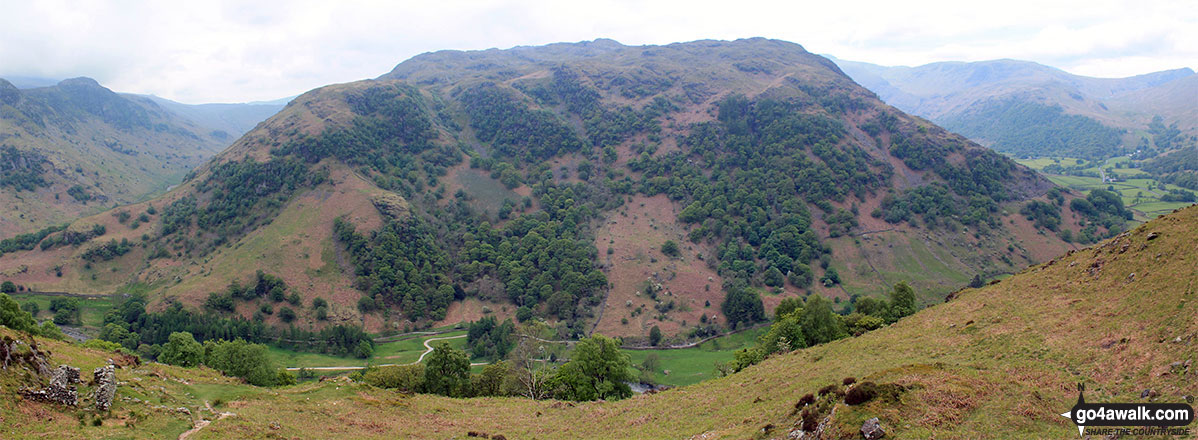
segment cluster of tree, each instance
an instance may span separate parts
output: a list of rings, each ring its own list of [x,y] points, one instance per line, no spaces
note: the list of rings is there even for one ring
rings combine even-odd
[[[1183,138],[1176,122],[1166,126],[1163,119],[1160,115],[1156,115],[1148,125],[1148,131],[1152,136],[1153,144],[1161,150],[1168,150],[1176,147]]]
[[[52,234],[66,229],[68,225],[64,224],[47,227],[35,232],[21,234],[0,241],[0,256],[7,253],[29,250],[33,250],[43,239]]]
[[[485,275],[493,275],[502,282],[506,293],[519,307],[517,318],[523,320],[535,315],[556,317],[571,324],[575,323],[581,308],[598,305],[600,292],[609,284],[594,262],[598,253],[585,226],[595,214],[590,187],[583,184],[554,186],[550,181],[542,181],[533,187],[541,202],[541,210],[512,219],[498,229],[485,222],[469,229],[462,235],[462,244],[456,258],[458,275],[463,282],[470,282]],[[576,336],[582,327],[574,327]]]
[[[1133,213],[1125,207],[1121,197],[1114,192],[1101,189],[1094,189],[1083,199],[1079,198],[1073,199],[1070,203],[1070,208],[1075,212],[1109,229],[1114,230],[1121,227],[1125,221],[1133,219]]]
[[[494,316],[488,316],[470,324],[468,328],[467,339],[467,349],[473,358],[497,359],[504,359],[515,346],[516,341],[515,324],[509,319],[500,324]]]
[[[235,311],[235,302],[239,300],[244,301],[254,301],[260,298],[264,298],[278,304],[285,301],[294,307],[302,307],[300,295],[294,292],[288,294],[286,284],[282,279],[258,270],[252,283],[245,287],[237,280],[233,280],[223,292],[211,292],[203,305],[207,308],[214,311],[231,312]],[[261,322],[265,320],[265,315],[274,314],[274,307],[269,303],[263,302],[253,316],[254,321]],[[296,312],[290,307],[284,306],[279,309],[279,318],[286,323],[291,323],[296,317]]]
[[[1198,190],[1198,147],[1191,147],[1178,150],[1162,156],[1144,162],[1142,169],[1155,175],[1161,181],[1194,190]]]
[[[79,301],[74,298],[53,298],[49,305],[49,309],[54,315],[53,322],[58,325],[77,325],[81,324],[81,311]]]
[[[286,370],[278,367],[267,355],[268,350],[265,345],[250,343],[242,339],[236,339],[232,341],[220,340],[211,340],[199,343],[190,332],[175,332],[170,334],[157,355],[158,361],[169,364],[190,367],[204,365],[219,371],[227,376],[241,378],[255,386],[277,386],[292,385],[296,383],[296,377]]]
[[[258,162],[252,159],[238,162],[223,162],[212,167],[208,177],[196,187],[198,191],[209,195],[208,204],[195,209],[196,223],[201,230],[215,233],[218,238],[214,245],[218,245],[228,238],[238,236],[254,225],[276,213],[296,189],[321,183],[326,177],[327,171],[314,173],[302,162],[285,158],[276,158],[267,162]]]
[[[476,154],[472,154],[470,164],[470,168],[478,168],[491,172],[490,177],[499,181],[505,185],[509,190],[518,187],[523,181],[520,171],[511,164],[506,162],[499,161],[493,158],[482,158]]]
[[[43,176],[44,172],[43,163],[47,162],[46,158],[37,152],[19,150],[14,147],[6,145],[0,148],[0,187],[10,187],[18,191],[33,191],[40,187],[44,187],[50,185]]]
[[[832,206],[831,202],[844,202],[849,195],[863,200],[890,179],[892,167],[875,160],[859,148],[840,142],[846,131],[841,123],[814,110],[811,100],[748,99],[742,96],[731,96],[719,102],[718,123],[695,124],[683,142],[688,151],[656,156],[643,154],[628,166],[644,174],[638,190],[647,195],[663,193],[687,206],[678,214],[681,221],[696,225],[689,237],[692,241],[719,240],[718,265],[722,277],[743,279],[751,285],[760,285],[769,273],[771,285],[778,285],[776,271],[801,287],[810,284],[812,276],[808,262],[831,251],[818,241],[811,227],[812,218],[805,205],[810,202],[825,213],[823,218],[837,234],[844,234],[856,224],[855,214]]]
[[[491,143],[499,155],[531,163],[536,163],[561,154],[580,150],[585,143],[565,121],[550,111],[530,108],[520,97],[517,91],[492,83],[484,83],[462,90],[456,98],[462,103],[479,140]]]
[[[854,302],[851,313],[839,314],[833,311],[832,303],[819,295],[809,295],[805,301],[798,298],[785,298],[775,310],[774,322],[767,333],[761,336],[753,347],[740,350],[734,354],[734,360],[722,368],[723,371],[738,371],[760,362],[770,355],[812,346],[851,336],[856,336],[894,322],[917,311],[915,292],[904,282],[899,282],[889,294],[889,300],[871,297],[862,298]]]
[[[1037,200],[1032,200],[1023,206],[1020,211],[1029,221],[1033,221],[1033,225],[1038,229],[1047,229],[1051,231],[1058,231],[1061,223],[1061,214],[1059,205],[1047,203]]]
[[[379,187],[399,192],[409,198],[415,198],[428,186],[436,186],[435,178],[444,175],[447,168],[461,162],[461,153],[458,148],[434,143],[439,135],[430,113],[432,105],[414,88],[404,85],[391,84],[373,86],[363,90],[349,93],[346,99],[355,116],[349,128],[329,127],[319,136],[301,136],[272,151],[275,156],[296,156],[309,163],[315,163],[330,157],[338,159],[352,166],[361,166],[363,171],[375,171],[374,180]],[[450,118],[438,118],[442,124],[455,125]]]
[[[81,254],[81,258],[89,262],[104,261],[108,261],[114,258],[125,255],[132,249],[132,245],[127,238],[123,238],[118,243],[114,238],[108,242],[89,248]]]
[[[0,293],[0,324],[14,330],[21,331],[54,339],[64,339],[64,336],[61,331],[53,322],[49,321],[44,322],[39,326],[36,320],[30,312],[22,309],[18,303],[5,293]]]
[[[647,133],[651,136],[656,136],[661,131],[656,119],[662,115],[677,110],[677,106],[669,100],[660,96],[654,99],[639,112],[628,105],[613,110],[600,102],[601,96],[597,90],[583,83],[579,73],[565,66],[560,66],[553,69],[553,75],[549,78],[520,82],[516,86],[543,105],[552,106],[563,104],[568,112],[575,114],[583,121],[584,128],[592,145],[603,146],[618,145],[637,133]],[[626,78],[620,86],[633,87],[631,78]]]
[[[334,223],[334,234],[348,249],[358,277],[356,286],[367,295],[359,301],[359,309],[366,313],[391,305],[398,306],[413,321],[428,318],[435,321],[444,318],[449,305],[458,295],[446,275],[450,267],[449,257],[435,239],[436,234],[430,225],[418,217],[413,216],[405,219],[392,220],[368,237],[357,232],[354,225],[339,218]]]
[[[945,184],[936,183],[908,189],[899,195],[889,194],[883,198],[881,208],[870,214],[877,218],[882,218],[892,223],[906,222],[914,224],[913,220],[918,213],[929,228],[945,226],[951,229],[956,227],[958,223],[978,227],[985,226],[996,228],[1000,225],[998,203],[1010,198],[1004,183],[1011,178],[1016,165],[1010,160],[988,150],[974,149],[962,150],[957,143],[944,141],[942,145],[925,143],[929,141],[908,141],[905,135],[896,135],[891,151],[896,157],[903,158],[906,164],[916,169],[929,168],[945,180]],[[963,165],[952,165],[944,159],[948,154],[955,151],[963,153],[966,159]],[[927,156],[917,160],[898,149],[898,145],[911,145],[909,151],[916,151]]]
[[[77,246],[90,240],[93,238],[104,235],[107,231],[105,226],[101,224],[94,224],[91,228],[87,228],[80,230],[72,230],[67,228],[58,234],[53,234],[40,241],[38,245],[42,251],[47,250],[60,246]]]
[[[470,359],[466,352],[451,347],[443,342],[430,353],[421,364],[377,368],[363,372],[361,377],[365,382],[379,387],[456,397],[519,395],[536,399],[553,398],[578,401],[605,400],[616,400],[629,397],[632,393],[628,383],[636,378],[629,357],[619,349],[619,341],[600,335],[580,339],[570,354],[570,360],[559,366],[540,366],[542,359],[534,359],[525,354],[506,362],[500,361],[487,365],[479,376],[470,374]]]
[[[369,358],[370,352],[362,356],[363,344],[373,352],[373,341],[360,327],[351,325],[328,326],[318,332],[307,331],[294,328],[280,330],[268,328],[262,321],[194,312],[183,308],[181,304],[175,303],[160,312],[146,312],[146,297],[135,294],[107,313],[104,318],[104,326],[98,338],[120,344],[130,351],[134,351],[153,359],[172,333],[187,332],[200,341],[221,340],[230,341],[240,339],[255,343],[270,343],[295,350],[324,353],[340,356],[355,355]]]
[[[1052,106],[1021,100],[1012,99],[990,103],[963,115],[942,121],[945,128],[972,138],[990,140],[994,149],[1019,156],[1060,156],[1090,158],[1104,158],[1122,153],[1117,150],[1124,131],[1109,127],[1089,117],[1066,114],[1060,106]]]
[[[91,200],[94,197],[81,185],[73,185],[67,189],[67,194],[77,201],[86,203],[86,202]]]
[[[1173,189],[1168,191],[1165,195],[1161,196],[1160,200],[1164,202],[1175,202],[1192,203],[1196,201],[1195,193],[1189,191],[1178,189]]]

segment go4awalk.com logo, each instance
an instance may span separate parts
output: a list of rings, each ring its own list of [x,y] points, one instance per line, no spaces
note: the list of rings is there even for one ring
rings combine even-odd
[[[1072,420],[1078,426],[1079,434],[1100,435],[1190,435],[1190,429],[1186,427],[1194,420],[1194,410],[1190,405],[1183,403],[1086,403],[1083,395],[1084,385],[1078,384],[1079,393],[1077,403],[1068,411],[1060,415]]]

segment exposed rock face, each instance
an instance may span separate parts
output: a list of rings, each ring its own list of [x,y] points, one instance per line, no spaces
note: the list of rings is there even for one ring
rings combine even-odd
[[[43,377],[51,375],[51,370],[47,361],[48,353],[39,350],[35,342],[28,344],[5,335],[0,341],[0,368],[7,370],[10,366],[17,365],[22,365],[37,375]]]
[[[885,436],[885,432],[882,428],[878,418],[876,417],[866,421],[861,428],[861,432],[866,440],[874,440],[879,439]]]
[[[49,385],[41,389],[24,389],[20,391],[21,395],[29,399],[76,407],[78,403],[78,396],[75,384],[79,383],[79,369],[65,365],[61,365],[53,371],[51,380]]]
[[[379,194],[370,199],[379,212],[388,218],[397,220],[407,218],[409,211],[407,201],[400,196],[393,194]]]
[[[94,398],[97,411],[105,411],[109,410],[113,402],[116,390],[115,368],[112,364],[95,369],[93,373],[93,381],[96,385],[93,397]]]

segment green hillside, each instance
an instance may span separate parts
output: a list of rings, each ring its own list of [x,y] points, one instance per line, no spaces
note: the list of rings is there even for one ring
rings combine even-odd
[[[796,401],[830,384],[835,391],[845,377],[887,385],[897,394],[850,406],[836,397],[820,398],[817,406],[831,417],[825,425],[824,438],[860,439],[860,426],[869,418],[878,417],[889,438],[1061,438],[1074,436],[1077,428],[1058,415],[1075,403],[1077,383],[1085,384],[1088,402],[1137,402],[1147,399],[1159,402],[1184,402],[1197,391],[1185,362],[1196,354],[1187,342],[1198,329],[1192,319],[1195,270],[1194,227],[1198,222],[1198,209],[1189,208],[1148,223],[1099,245],[1070,253],[983,288],[961,291],[951,300],[864,335],[775,356],[731,376],[650,395],[613,402],[574,403],[506,398],[453,399],[424,395],[410,395],[340,380],[266,389],[233,383],[205,368],[190,369],[153,364],[117,369],[119,401],[109,415],[8,398],[0,400],[5,419],[1,428],[9,438],[34,438],[53,432],[56,438],[134,437],[147,438],[173,437],[195,424],[202,427],[188,438],[266,437],[325,438],[463,437],[471,432],[515,438],[785,438],[802,423]],[[38,340],[40,348],[54,353],[48,361],[91,369],[111,354],[53,341]],[[19,366],[0,376],[8,394],[22,381]],[[28,337],[3,329],[4,334],[28,341]]]
[[[1047,196],[1053,184],[1000,155],[884,105],[828,61],[788,42],[755,39],[628,47],[609,40],[495,51],[429,53],[404,62],[379,79],[325,87],[305,93],[162,197],[80,220],[69,229],[21,239],[0,260],[5,279],[35,291],[109,294],[131,283],[145,287],[153,310],[178,304],[186,309],[249,322],[243,327],[265,342],[265,335],[349,325],[375,334],[449,325],[486,316],[548,321],[562,340],[597,332],[643,340],[653,326],[684,341],[760,322],[784,297],[829,296],[845,314],[857,299],[883,293],[898,281],[908,280],[923,303],[934,302],[973,279],[1010,273],[1070,248],[1055,229],[1025,227],[1024,205]],[[281,280],[279,296],[267,289],[246,291],[259,272]],[[1051,215],[1072,215],[1065,194]],[[140,342],[159,345],[169,332],[162,330]],[[1091,233],[1096,236],[1121,229],[1117,221]],[[729,295],[747,299],[732,306]]]
[[[0,212],[0,236],[6,238],[69,222],[121,205],[142,201],[177,184],[188,171],[203,163],[247,130],[231,123],[257,117],[257,121],[240,123],[251,125],[277,111],[279,106],[255,106],[262,111],[245,115],[233,114],[242,109],[241,105],[228,105],[219,110],[230,114],[222,119],[203,117],[207,107],[193,107],[139,96],[117,94],[88,78],[74,78],[46,87],[20,89],[0,78],[0,201],[6,209]]]

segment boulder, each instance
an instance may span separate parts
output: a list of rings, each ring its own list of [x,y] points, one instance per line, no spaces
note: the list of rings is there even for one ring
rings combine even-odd
[[[874,417],[866,421],[861,428],[861,432],[866,440],[872,440],[879,439],[885,436],[885,432],[882,428],[878,418]]]

